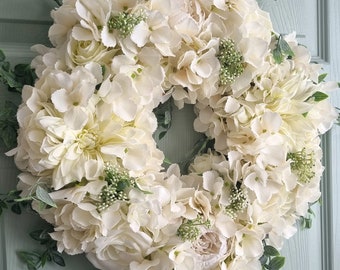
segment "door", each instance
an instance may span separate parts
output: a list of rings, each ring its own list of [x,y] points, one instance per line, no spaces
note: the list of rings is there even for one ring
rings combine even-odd
[[[323,192],[322,205],[315,205],[313,209],[316,215],[314,219],[312,228],[308,230],[301,230],[291,239],[287,241],[282,253],[286,258],[285,270],[336,270],[340,261],[340,200],[338,194],[340,194],[340,181],[336,181],[340,175],[340,141],[340,127],[335,126],[323,139],[324,151],[324,163],[326,168],[322,186]],[[274,26],[277,32],[284,34],[296,30],[299,41],[310,49],[314,60],[323,64],[329,80],[340,81],[340,53],[338,44],[340,44],[339,32],[340,26],[340,1],[334,0],[258,0],[259,4],[266,10],[270,12]],[[32,44],[39,43],[48,44],[47,33],[51,20],[49,16],[49,11],[55,4],[53,0],[0,0],[0,46],[12,63],[28,63],[33,56],[29,49]],[[0,217],[0,269],[9,270],[26,269],[15,253],[19,250],[41,250],[39,244],[29,238],[27,233],[40,228],[44,225],[39,218],[29,213],[25,213],[19,216],[7,211]],[[11,159],[4,155],[5,147],[1,145],[0,164],[0,193],[5,192],[14,188],[16,184],[17,171]],[[63,269],[68,270],[73,269],[94,270],[83,255],[77,256],[65,256],[66,268],[61,268],[54,265],[48,265],[44,269],[51,270]],[[174,130],[183,130],[187,123],[182,122],[183,112],[177,118],[175,113]],[[340,107],[340,91],[331,95],[334,105]],[[0,101],[13,97],[0,86]],[[172,156],[172,160],[181,160],[177,150],[170,148],[168,153]],[[185,143],[190,140],[189,135],[184,135]],[[177,136],[176,131],[172,131],[168,136]],[[162,147],[166,148],[167,143],[165,140]],[[178,149],[183,149],[184,146],[177,145]]]

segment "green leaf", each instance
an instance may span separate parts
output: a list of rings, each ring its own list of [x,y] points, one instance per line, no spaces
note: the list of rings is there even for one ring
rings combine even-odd
[[[283,57],[282,53],[279,48],[275,48],[273,51],[273,57],[275,61],[277,64],[281,64],[283,61]]]
[[[21,212],[21,208],[19,204],[20,203],[14,203],[11,208],[11,211],[14,212],[14,213],[19,215],[20,213],[21,215],[22,210]]]
[[[313,98],[315,98],[313,99],[317,102],[319,102],[328,98],[328,95],[323,92],[318,91],[311,96]]]
[[[269,262],[268,267],[269,270],[277,270],[283,267],[285,263],[285,257],[280,256],[276,256],[278,257],[275,257]]]
[[[279,251],[274,247],[269,245],[265,245],[267,246],[264,246],[264,254],[269,257],[270,256],[276,256],[280,255]]]
[[[0,200],[0,208],[7,208],[7,204],[2,200]]]
[[[268,259],[268,258],[266,255],[262,255],[260,259],[259,260],[262,266],[263,264],[263,267],[266,263]]]
[[[60,266],[64,267],[66,265],[64,260],[62,256],[58,253],[57,252],[53,252],[52,255],[52,261],[59,265]]]
[[[53,207],[57,207],[57,206],[50,196],[47,191],[40,186],[37,186],[36,193],[36,195],[37,199],[49,206]]]
[[[321,73],[318,77],[318,83],[324,82],[324,81],[328,74],[326,73],[322,74]]]
[[[290,46],[289,45],[284,39],[282,35],[279,35],[277,38],[277,42],[276,46],[273,51],[273,55],[274,61],[278,64],[282,63],[286,56],[287,57],[294,57],[294,53]]]
[[[292,57],[294,56],[294,53],[289,45],[284,39],[281,35],[281,37],[278,41],[278,45],[282,53],[282,54]]]
[[[167,133],[167,131],[163,131],[159,133],[158,138],[160,141]]]
[[[34,252],[20,251],[17,253],[21,260],[27,265],[28,269],[34,269],[36,270],[39,266],[40,258],[40,254]]]
[[[48,240],[49,242],[51,239],[50,235],[49,235],[47,230],[36,230],[34,231],[33,231],[29,234],[31,238],[37,241],[41,241],[40,242]]]

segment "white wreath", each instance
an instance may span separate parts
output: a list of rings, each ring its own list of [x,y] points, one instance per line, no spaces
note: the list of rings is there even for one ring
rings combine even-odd
[[[64,0],[63,5],[52,12],[54,23],[48,32],[53,48],[37,45],[33,48],[41,54],[31,62],[39,77],[34,86],[25,86],[22,95],[23,101],[18,112],[19,129],[18,146],[12,151],[20,171],[18,189],[22,190],[22,197],[37,192],[37,186],[46,188],[57,207],[42,208],[34,201],[33,206],[40,216],[55,227],[51,237],[57,241],[59,251],[71,254],[85,253],[94,266],[100,269],[262,269],[260,259],[264,251],[264,243],[280,249],[284,241],[296,232],[295,224],[299,216],[306,215],[310,203],[315,202],[320,196],[319,183],[323,168],[320,161],[322,154],[319,135],[327,131],[338,115],[326,99],[326,91],[338,86],[318,81],[320,66],[310,63],[310,54],[306,48],[297,44],[294,34],[283,37],[274,33],[269,15],[260,9],[255,0]],[[196,157],[186,175],[181,175],[177,165],[172,164],[166,172],[162,171],[163,153],[157,148],[153,135],[157,127],[157,120],[152,110],[171,96],[180,109],[186,103],[194,104],[197,117],[193,123],[196,131],[203,133],[215,143],[213,149]]]

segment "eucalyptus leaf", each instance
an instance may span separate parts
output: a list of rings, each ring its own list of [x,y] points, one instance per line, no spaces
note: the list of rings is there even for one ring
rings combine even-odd
[[[50,196],[47,191],[40,186],[37,186],[36,193],[36,198],[47,205],[53,207],[57,207],[57,206]]]

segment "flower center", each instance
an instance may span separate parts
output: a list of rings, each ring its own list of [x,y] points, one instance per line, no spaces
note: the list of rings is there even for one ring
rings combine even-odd
[[[90,130],[84,129],[83,130],[77,137],[77,141],[79,145],[80,148],[83,149],[91,150],[96,148],[98,143],[98,135],[94,130]]]

